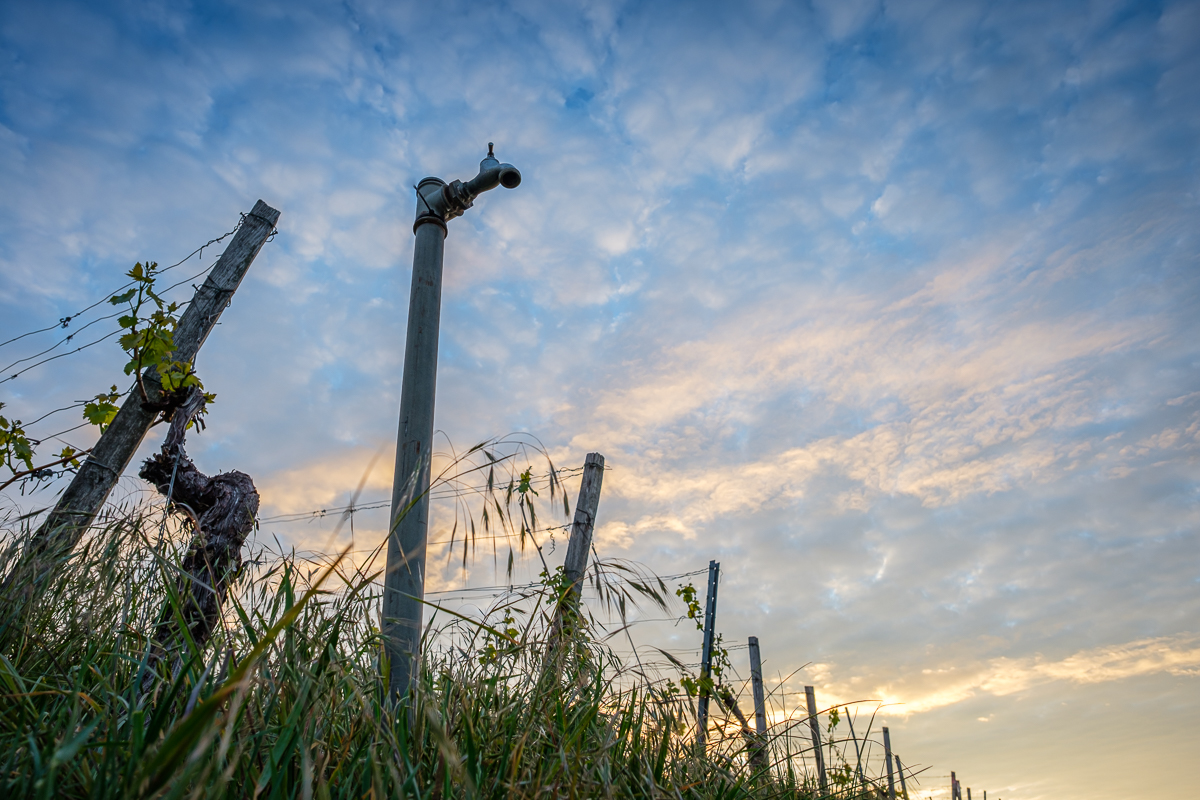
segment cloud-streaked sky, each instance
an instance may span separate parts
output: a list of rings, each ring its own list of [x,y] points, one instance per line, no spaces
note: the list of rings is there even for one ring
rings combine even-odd
[[[798,672],[785,691],[813,684],[825,702],[879,699],[901,756],[1004,799],[1187,796],[1200,726],[1200,3],[1080,2],[430,3],[342,3],[11,2],[0,5],[0,340],[51,323],[99,299],[137,259],[172,263],[231,226],[259,197],[283,212],[279,236],[265,247],[197,363],[209,389],[218,393],[207,431],[188,446],[202,470],[246,470],[263,492],[263,517],[344,503],[376,451],[393,448],[412,250],[413,185],[423,176],[469,179],[490,142],[525,175],[518,190],[489,192],[449,228],[436,425],[457,448],[515,430],[536,434],[563,467],[598,449],[609,461],[596,544],[602,557],[635,559],[663,575],[723,564],[719,627],[728,643],[759,635],[769,673]],[[108,342],[0,385],[5,412],[27,420],[107,387],[120,375],[121,353]],[[304,548],[325,545],[329,525],[264,526],[260,535]],[[689,631],[649,625],[638,635],[694,648]],[[0,367],[54,342],[39,337],[0,349]],[[364,499],[388,495],[390,469],[371,476]],[[73,425],[68,411],[29,429],[42,436]],[[383,518],[360,515],[356,542],[377,535]],[[4,501],[28,509],[53,499],[51,490]],[[452,589],[465,578],[450,567],[430,584]],[[929,776],[920,795],[946,796],[944,779]],[[466,580],[493,583],[489,557]],[[179,270],[211,265],[214,248]]]

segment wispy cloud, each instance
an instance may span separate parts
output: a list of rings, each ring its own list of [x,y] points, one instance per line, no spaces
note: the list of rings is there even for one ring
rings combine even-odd
[[[489,194],[452,226],[447,244],[437,425],[459,445],[518,429],[536,432],[559,464],[576,464],[593,448],[609,457],[597,548],[672,573],[723,562],[721,625],[730,641],[754,632],[777,661],[834,665],[820,684],[838,692],[851,675],[909,707],[935,709],[956,698],[1018,696],[1026,687],[1136,678],[1142,669],[1193,681],[1197,574],[1200,296],[1196,148],[1200,130],[1200,17],[1194,5],[888,2],[695,4],[561,3],[267,3],[214,13],[212,5],[10,4],[0,11],[0,328],[20,332],[66,316],[101,296],[135,259],[170,261],[225,230],[259,197],[284,211],[280,235],[260,255],[198,364],[217,399],[208,430],[188,445],[206,470],[238,468],[256,477],[267,514],[312,510],[348,498],[371,454],[394,441],[411,249],[412,185],[425,175],[469,178],[489,141],[526,176],[519,190]],[[111,384],[121,354],[102,350],[3,386],[5,410],[26,418]],[[431,574],[431,585],[494,580],[489,559]],[[326,528],[271,526],[285,544],[318,547]],[[371,500],[387,496],[390,463],[366,487]],[[356,536],[381,536],[378,519],[356,517]],[[895,664],[904,681],[879,680]]]

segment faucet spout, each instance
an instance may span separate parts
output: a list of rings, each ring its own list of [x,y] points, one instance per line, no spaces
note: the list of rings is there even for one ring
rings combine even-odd
[[[418,204],[414,229],[425,222],[432,222],[445,228],[445,223],[451,219],[460,216],[473,205],[473,200],[484,192],[499,186],[512,189],[520,185],[522,178],[521,173],[511,164],[499,162],[494,154],[493,143],[489,143],[488,155],[480,162],[479,173],[467,182],[455,180],[448,184],[436,178],[426,178],[417,186]]]

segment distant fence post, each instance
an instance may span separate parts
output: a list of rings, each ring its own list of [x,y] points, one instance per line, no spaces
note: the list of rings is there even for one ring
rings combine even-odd
[[[113,488],[129,464],[150,427],[160,415],[164,394],[156,371],[147,370],[143,381],[148,397],[144,398],[136,389],[130,393],[64,492],[53,510],[32,537],[25,556],[31,562],[71,552],[103,506]],[[186,364],[191,363],[239,286],[254,259],[276,226],[281,213],[259,200],[241,222],[236,234],[186,308],[174,332],[175,351],[172,358]]]
[[[713,648],[717,598],[720,564],[714,560],[710,560],[707,591],[701,669],[701,683],[698,701],[698,715],[697,745],[701,753],[705,751],[710,694],[706,685],[711,677],[712,652]]]
[[[822,794],[828,794],[828,786],[825,765],[822,748],[820,726],[817,714],[817,706],[814,687],[806,686],[805,691],[810,728],[818,774],[819,783]]]
[[[765,708],[765,698],[763,685],[759,641],[757,637],[751,636],[748,640],[748,645],[754,706],[756,732],[758,740],[750,755],[751,763],[756,769],[762,769],[768,766],[767,749],[767,730]]]
[[[955,771],[951,771],[950,775],[951,783],[951,800],[959,800],[958,784]]]
[[[888,786],[888,794],[889,800],[896,800],[894,776],[893,771],[893,757],[891,749],[890,734],[888,726],[883,726],[882,731],[884,743]]]
[[[971,791],[970,787],[967,787],[967,800],[971,800]]]
[[[904,799],[904,800],[908,800],[905,778],[904,773],[904,769],[901,763],[899,756],[895,755],[894,757],[897,771],[898,772],[901,786],[901,793]],[[986,792],[985,796],[984,800],[986,800]]]

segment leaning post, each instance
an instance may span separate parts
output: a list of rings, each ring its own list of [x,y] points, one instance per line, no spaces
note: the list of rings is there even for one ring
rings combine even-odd
[[[157,373],[148,369],[143,378],[148,397],[142,398],[137,390],[130,393],[49,515],[32,537],[27,557],[34,560],[70,552],[103,506],[113,488],[129,464],[150,427],[159,416],[164,395]],[[174,333],[174,360],[191,363],[234,295],[255,257],[276,227],[281,214],[260,199],[242,221],[232,241],[218,260],[184,312]]]
[[[574,609],[578,606],[587,569],[588,555],[591,549],[605,465],[604,458],[600,453],[588,453],[586,459],[564,564],[564,576],[569,589],[568,601]]]
[[[564,633],[577,628],[582,589],[597,516],[604,469],[604,457],[599,453],[589,453],[586,458],[563,570],[567,592],[557,601],[552,624],[546,662],[547,667],[553,666],[561,675],[563,660],[562,638]]]
[[[499,185],[512,189],[519,185],[522,177],[516,168],[495,159],[492,143],[476,177],[466,182],[455,180],[448,184],[437,177],[424,178],[415,188],[417,204],[414,226],[415,241],[390,519],[381,624],[390,698],[395,701],[407,696],[419,666],[424,590],[436,375],[444,246],[448,221],[465,213],[478,195]]]

